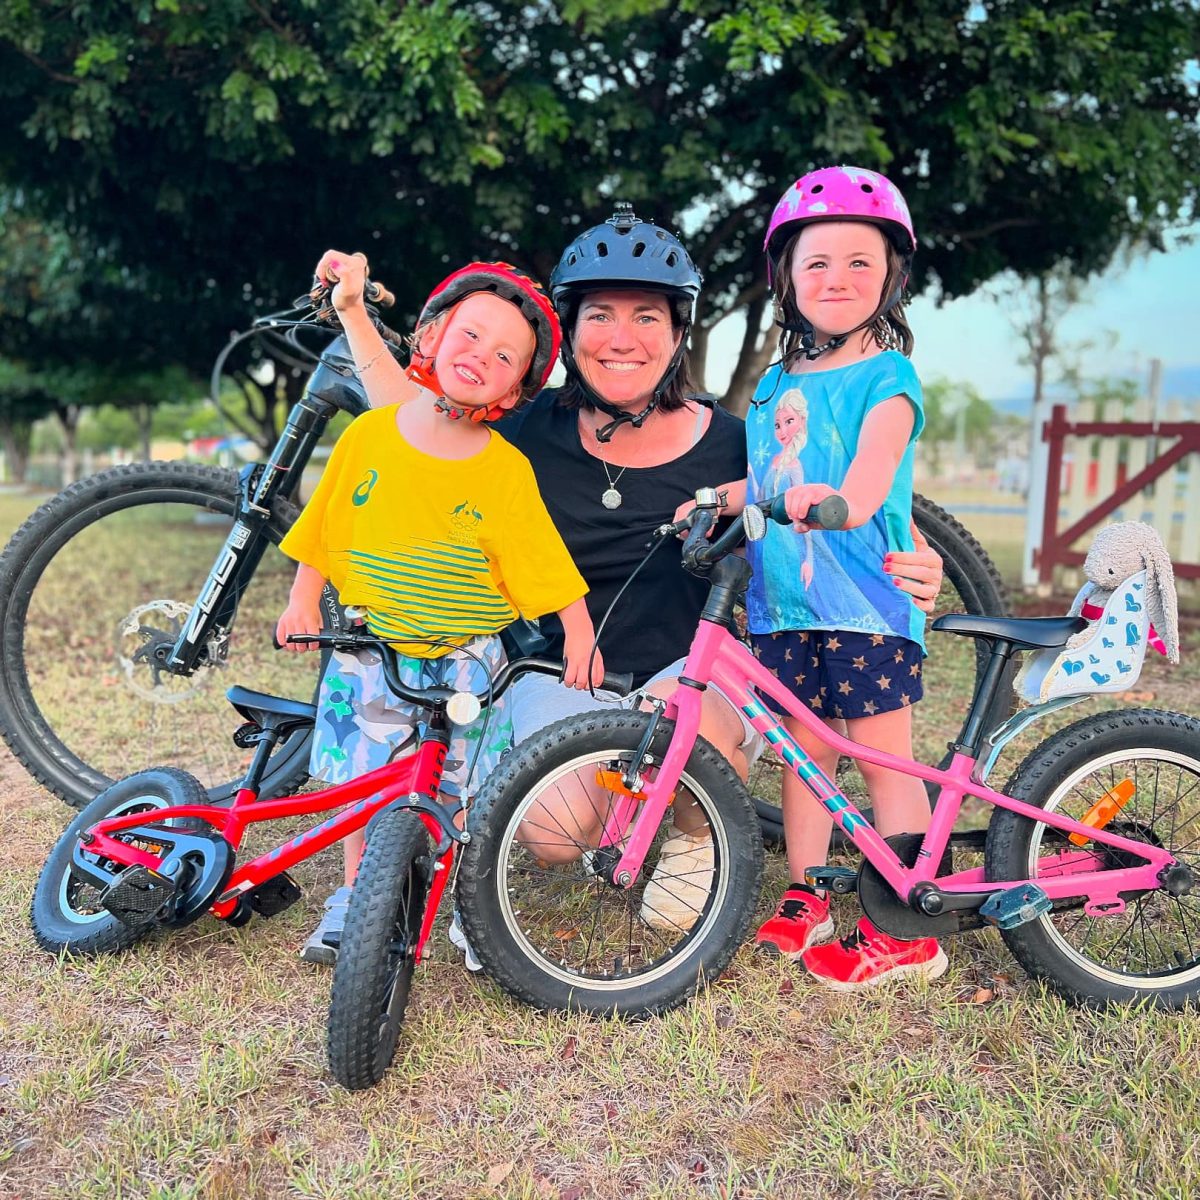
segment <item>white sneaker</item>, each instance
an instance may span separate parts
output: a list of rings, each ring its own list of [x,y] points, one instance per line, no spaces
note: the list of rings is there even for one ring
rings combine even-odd
[[[455,910],[448,932],[449,939],[452,945],[464,954],[464,965],[469,972],[478,972],[482,970],[482,966],[475,954],[461,926],[458,914]]]
[[[321,921],[305,943],[300,953],[301,960],[315,964],[332,966],[336,960],[337,948],[344,927],[351,891],[349,886],[343,885],[326,900]],[[329,935],[333,935],[331,944],[325,940]]]
[[[652,927],[675,932],[685,932],[692,927],[708,900],[715,860],[713,843],[709,833],[693,836],[677,831],[662,844],[659,858],[643,893],[641,916]]]

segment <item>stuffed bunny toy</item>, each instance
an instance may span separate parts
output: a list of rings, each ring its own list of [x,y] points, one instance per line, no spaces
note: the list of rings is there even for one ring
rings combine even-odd
[[[1069,639],[1064,647],[1030,654],[1014,685],[1021,697],[1031,702],[1044,702],[1058,696],[1092,692],[1117,692],[1129,689],[1140,672],[1147,645],[1152,646],[1174,663],[1179,661],[1178,611],[1172,566],[1164,544],[1152,526],[1139,522],[1121,522],[1104,527],[1096,536],[1084,562],[1085,583],[1072,604],[1069,615],[1082,615],[1090,624]]]

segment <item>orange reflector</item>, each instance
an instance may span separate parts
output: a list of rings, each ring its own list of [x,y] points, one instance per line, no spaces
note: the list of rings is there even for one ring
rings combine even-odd
[[[622,773],[616,770],[597,768],[596,775],[596,784],[605,790],[621,795],[630,796],[640,801],[645,799],[645,792],[632,792],[625,784]],[[668,801],[668,805],[673,804],[675,797],[674,792]]]
[[[1107,791],[1080,819],[1081,823],[1097,829],[1104,829],[1132,798],[1135,793],[1135,784],[1131,779],[1126,778]],[[1073,844],[1081,847],[1086,845],[1090,839],[1085,834],[1070,834],[1068,840]]]

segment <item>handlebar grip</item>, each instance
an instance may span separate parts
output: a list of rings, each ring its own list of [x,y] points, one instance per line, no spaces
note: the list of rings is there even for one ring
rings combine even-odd
[[[825,498],[816,505],[811,506],[805,518],[806,522],[812,526],[828,530],[839,530],[844,526],[848,516],[848,505],[842,496],[834,494]],[[769,514],[774,521],[781,524],[790,524],[791,520],[786,511],[785,497],[781,494],[773,500]]]
[[[633,677],[632,672],[606,672],[600,685],[602,689],[614,692],[623,696],[632,691],[633,687]]]
[[[392,307],[395,303],[395,296],[383,285],[376,281],[367,279],[364,291],[365,298],[370,302],[385,308]]]

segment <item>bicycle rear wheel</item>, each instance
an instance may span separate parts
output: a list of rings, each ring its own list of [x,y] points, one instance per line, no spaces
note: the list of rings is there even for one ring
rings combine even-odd
[[[763,847],[750,799],[728,763],[707,743],[698,741],[684,772],[675,805],[675,818],[686,821],[689,836],[683,837],[668,815],[655,835],[639,878],[626,888],[611,878],[620,853],[597,835],[594,827],[637,805],[619,783],[647,729],[648,713],[615,712],[572,716],[549,727],[504,760],[482,788],[470,813],[471,834],[458,877],[458,906],[467,937],[487,972],[513,997],[540,1008],[638,1017],[661,1012],[681,1003],[727,966],[749,929],[761,882]],[[660,764],[674,725],[661,721],[650,751]],[[619,819],[618,840],[630,829],[629,814]],[[584,797],[576,780],[587,779],[591,791]]]
[[[1164,888],[1123,894],[1126,909],[1120,914],[1089,916],[1079,901],[1061,905],[1030,922],[1000,933],[1027,974],[1043,980],[1071,1002],[1091,1007],[1139,1001],[1169,1010],[1200,1000],[1200,719],[1154,709],[1093,715],[1066,728],[1035,748],[1019,767],[1005,791],[1014,798],[1078,819],[1115,788],[1130,797],[1107,827],[1114,833],[1170,851],[1197,880],[1191,892],[1172,896]],[[987,831],[985,873],[988,881],[1035,879],[1055,872],[1060,853],[1077,849],[1051,827],[998,808]],[[1110,850],[1101,852],[1101,864],[1113,868],[1139,865],[1137,857]]]
[[[147,652],[164,641],[173,643],[221,550],[237,509],[238,479],[234,472],[186,463],[144,463],[110,469],[71,486],[37,510],[13,536],[0,559],[0,732],[15,755],[45,787],[78,808],[118,777],[146,767],[169,763],[197,776],[214,802],[230,799],[250,757],[230,741],[236,719],[223,694],[233,683],[297,699],[311,700],[319,671],[318,656],[276,653],[272,647],[273,626],[286,604],[295,566],[276,547],[297,514],[293,505],[279,502],[266,530],[271,542],[251,580],[245,581],[232,634],[190,678],[159,671]],[[296,733],[274,755],[263,787],[277,794],[295,787],[306,776],[309,732]]]
[[[913,517],[918,528],[943,561],[944,579],[928,624],[944,613],[963,612],[976,615],[1007,616],[1010,611],[1007,589],[986,552],[965,527],[937,504],[920,495],[913,495]],[[987,664],[987,649],[966,638],[927,634],[928,654],[922,666],[925,697],[914,716],[914,753],[922,761],[949,762],[948,742],[958,729],[969,698],[973,698]],[[768,846],[783,846],[782,814],[779,807],[781,763],[767,753],[752,770],[748,783]],[[993,728],[1012,711],[1014,700],[1010,682],[1016,663],[1005,676],[986,717],[987,728]],[[867,803],[864,790],[859,792],[860,807]],[[843,781],[853,790],[858,779]]]

